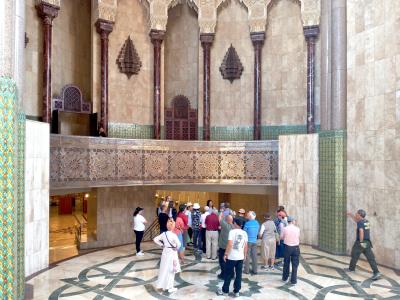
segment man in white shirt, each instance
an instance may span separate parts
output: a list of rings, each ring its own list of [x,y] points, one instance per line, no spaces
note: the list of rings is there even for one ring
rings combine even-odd
[[[230,283],[235,273],[236,274],[234,282],[234,291],[235,297],[240,297],[239,292],[241,288],[242,274],[243,266],[243,262],[246,258],[248,248],[247,244],[248,242],[248,238],[247,233],[242,229],[242,220],[235,218],[234,221],[234,228],[229,232],[228,243],[226,247],[224,258],[226,262],[224,274],[224,283],[222,289],[218,289],[217,295],[228,295]]]

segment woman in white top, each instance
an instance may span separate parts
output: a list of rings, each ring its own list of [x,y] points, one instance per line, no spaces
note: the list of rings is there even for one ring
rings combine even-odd
[[[136,256],[140,256],[144,255],[143,251],[141,251],[140,246],[144,234],[145,228],[145,224],[147,223],[146,219],[142,216],[144,209],[140,207],[137,207],[133,215],[134,219],[134,224],[133,228],[136,236]]]
[[[177,289],[173,287],[174,283],[175,274],[181,271],[180,265],[178,257],[178,250],[181,246],[181,242],[179,240],[177,235],[173,233],[175,227],[175,223],[172,218],[168,220],[167,225],[168,231],[162,233],[158,236],[154,238],[154,242],[163,248],[160,265],[157,283],[156,284],[157,289],[161,289],[166,290],[170,293],[174,293]]]

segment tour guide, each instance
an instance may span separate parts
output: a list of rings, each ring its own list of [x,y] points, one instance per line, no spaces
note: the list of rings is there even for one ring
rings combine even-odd
[[[351,255],[351,259],[348,271],[354,273],[356,265],[361,253],[363,253],[367,259],[370,265],[373,272],[372,280],[378,280],[381,276],[378,269],[376,262],[375,257],[372,250],[372,244],[370,238],[370,225],[369,221],[365,219],[366,213],[363,209],[359,209],[355,215],[350,212],[346,214],[353,219],[357,223],[356,240],[352,248]]]

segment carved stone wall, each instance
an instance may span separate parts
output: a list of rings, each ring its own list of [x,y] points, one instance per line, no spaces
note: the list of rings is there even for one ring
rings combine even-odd
[[[84,98],[90,101],[91,97],[91,28],[90,22],[91,10],[90,1],[62,1],[58,16],[53,22],[52,57],[52,86],[53,96],[59,93],[65,84],[76,84],[82,90]],[[35,8],[36,0],[25,0],[26,22],[25,30],[29,41],[24,51],[25,57],[25,69],[24,106],[26,114],[32,116],[37,117],[42,115],[42,53],[43,49],[42,40],[42,23]]]
[[[306,42],[304,37],[302,19],[299,2],[289,0],[273,1],[269,9],[268,16],[268,23],[266,33],[266,39],[263,47],[262,78],[262,125],[293,125],[306,124],[306,112],[307,56]],[[315,82],[316,124],[319,124],[320,116],[320,95],[319,91],[320,87],[320,42],[318,39],[316,47],[316,55]]]
[[[278,178],[278,141],[250,142],[198,142],[147,140],[131,140],[65,136],[53,135],[51,139],[50,152],[50,183],[52,189],[63,188],[112,186],[158,184],[189,183],[257,184],[276,185]]]

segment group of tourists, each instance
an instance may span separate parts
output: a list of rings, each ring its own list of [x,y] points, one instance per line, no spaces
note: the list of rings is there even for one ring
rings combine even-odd
[[[287,282],[290,274],[290,284],[294,286],[297,282],[297,271],[299,263],[300,249],[300,229],[296,225],[295,218],[287,214],[283,206],[278,207],[275,215],[264,214],[264,221],[260,226],[255,211],[246,211],[242,207],[237,213],[231,209],[229,203],[222,203],[218,210],[214,206],[212,200],[207,201],[207,205],[202,210],[198,203],[189,203],[180,205],[178,211],[174,207],[173,199],[167,198],[157,209],[157,215],[160,228],[160,235],[154,238],[154,242],[163,248],[158,279],[156,284],[157,288],[171,293],[175,292],[174,283],[175,274],[181,271],[181,265],[185,265],[185,248],[190,247],[196,260],[201,260],[203,256],[210,260],[218,260],[220,268],[218,279],[224,281],[222,288],[217,291],[217,295],[228,295],[231,282],[234,278],[233,291],[235,296],[239,296],[243,274],[258,274],[258,253],[257,240],[261,238],[261,255],[263,264],[260,269],[275,272],[277,266],[283,262],[282,281]],[[349,214],[357,223],[357,240],[352,252],[352,260],[348,271],[354,271],[359,255],[364,252],[374,272],[374,279],[378,279],[380,275],[371,249],[372,245],[369,238],[369,223],[365,219],[365,212],[361,210],[355,215]],[[140,245],[146,221],[142,215],[143,209],[137,208],[134,214],[134,228],[136,236],[136,255],[143,255]]]

